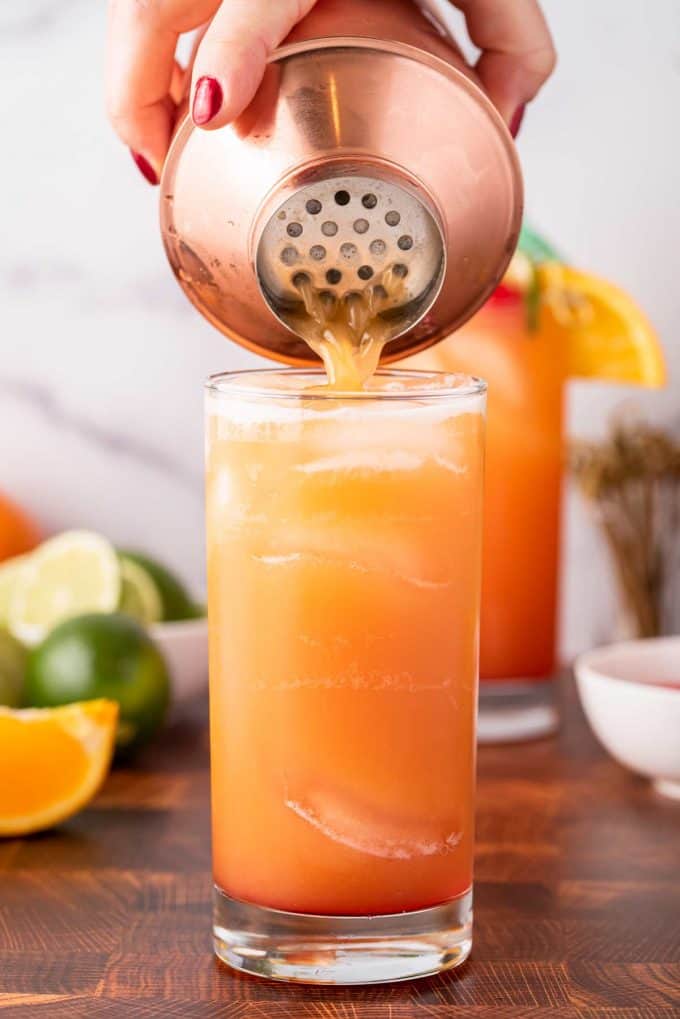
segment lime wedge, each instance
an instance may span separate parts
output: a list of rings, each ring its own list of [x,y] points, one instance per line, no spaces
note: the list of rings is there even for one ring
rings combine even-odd
[[[5,629],[0,626],[0,705],[11,707],[17,707],[21,702],[23,692],[26,660],[26,652],[23,646]]]
[[[16,637],[27,644],[36,644],[58,623],[68,618],[85,613],[115,611],[119,603],[121,586],[120,568],[117,555],[112,545],[98,534],[85,531],[69,531],[47,541],[33,553],[21,571],[10,599],[8,614],[9,628]]]
[[[162,604],[162,621],[175,621],[194,618],[203,614],[199,609],[198,613],[189,594],[181,580],[170,570],[158,561],[147,555],[133,550],[125,549],[119,550],[122,557],[133,561],[144,569],[146,573],[150,575],[160,595]]]
[[[21,571],[23,567],[28,561],[28,556],[16,556],[3,562],[0,566],[0,626],[7,626],[10,601]]]
[[[150,624],[161,620],[163,609],[160,592],[150,574],[140,564],[124,555],[120,555],[121,589],[119,610],[144,624]]]

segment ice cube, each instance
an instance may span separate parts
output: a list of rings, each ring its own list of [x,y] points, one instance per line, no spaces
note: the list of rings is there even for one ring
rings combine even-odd
[[[209,479],[208,494],[208,498],[209,504],[214,510],[221,511],[225,510],[230,504],[234,493],[234,486],[231,471],[225,467],[219,467]]]
[[[325,520],[317,517],[298,523],[293,523],[268,535],[267,547],[259,549],[252,557],[269,566],[295,564],[303,560],[312,563],[340,565],[357,572],[387,576],[415,588],[429,590],[448,589],[453,579],[442,572],[440,560],[423,554],[417,534],[412,541],[399,532],[400,528],[384,525],[380,533],[368,525],[363,526],[361,521],[338,518],[334,513]]]
[[[296,467],[297,471],[304,474],[333,473],[354,473],[411,471],[419,469],[426,462],[421,455],[397,449],[387,450],[366,447],[361,449],[344,450],[328,456],[301,463]]]
[[[381,815],[381,807],[355,799],[351,794],[327,790],[322,793],[318,790],[300,795],[285,794],[284,805],[303,821],[328,839],[362,854],[384,859],[405,860],[442,855],[452,852],[461,841],[462,833],[450,819],[434,820],[427,817],[418,818]]]

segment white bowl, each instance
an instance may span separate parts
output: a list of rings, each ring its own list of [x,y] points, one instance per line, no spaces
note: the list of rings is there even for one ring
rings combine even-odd
[[[149,627],[150,635],[159,647],[168,665],[172,686],[172,699],[174,704],[180,704],[205,691],[208,683],[208,626],[206,617],[192,620],[156,623]]]
[[[659,793],[680,800],[680,636],[630,641],[599,648],[581,655],[575,663],[578,690],[585,713],[595,734],[608,752],[625,767],[650,778]]]

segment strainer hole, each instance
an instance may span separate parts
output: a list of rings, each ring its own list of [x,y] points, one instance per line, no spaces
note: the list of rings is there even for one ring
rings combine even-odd
[[[311,215],[316,215],[320,212],[322,208],[322,204],[319,200],[315,199],[309,199],[306,203],[305,207],[307,212]]]
[[[359,278],[365,281],[370,279],[373,275],[374,271],[372,267],[368,265],[361,265],[357,271]]]
[[[373,209],[377,204],[377,198],[375,194],[371,193],[366,193],[362,198],[362,204],[365,208],[369,209]]]
[[[341,281],[342,277],[342,273],[337,268],[331,268],[326,273],[326,279],[329,284],[333,285],[337,284]]]
[[[308,274],[303,272],[297,272],[292,278],[292,282],[294,286],[299,288],[310,281],[310,278]]]
[[[338,229],[337,224],[333,221],[326,221],[322,223],[321,229],[322,233],[326,236],[333,236],[337,233]]]
[[[386,243],[381,239],[376,239],[371,242],[369,247],[370,251],[373,255],[378,256],[384,255],[386,248]]]
[[[381,284],[377,284],[373,289],[374,296],[380,299],[386,299],[388,295],[386,288]]]
[[[298,255],[297,249],[292,246],[286,246],[281,252],[280,257],[282,262],[286,265],[292,265],[297,261]]]
[[[313,245],[310,249],[309,253],[311,258],[317,261],[322,261],[326,256],[326,248],[322,245]]]
[[[399,213],[395,210],[391,210],[386,213],[385,218],[385,222],[390,226],[395,226],[399,224],[401,218]]]
[[[399,278],[405,278],[408,274],[408,267],[402,263],[398,263],[393,266],[393,274]]]
[[[369,228],[369,224],[367,220],[362,218],[360,218],[354,221],[353,227],[355,231],[359,234],[363,234],[367,232]]]
[[[336,297],[330,290],[324,290],[319,293],[319,298],[324,309],[327,315],[332,315],[334,312],[336,304]]]
[[[303,230],[302,225],[298,222],[292,222],[288,224],[286,229],[289,236],[297,238],[302,234]]]
[[[357,246],[350,242],[346,242],[341,245],[340,250],[341,254],[346,258],[350,258],[354,257],[357,253]]]
[[[350,201],[350,195],[348,191],[344,190],[340,190],[335,193],[334,197],[336,204],[342,206],[346,206]]]
[[[398,238],[397,245],[402,250],[410,250],[413,245],[413,238],[409,235],[403,235]]]

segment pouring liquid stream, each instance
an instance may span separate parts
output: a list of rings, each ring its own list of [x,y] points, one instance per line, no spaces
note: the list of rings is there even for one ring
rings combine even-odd
[[[378,281],[360,291],[352,291],[338,298],[329,291],[317,289],[306,273],[298,273],[292,282],[301,296],[304,308],[295,319],[296,331],[322,360],[327,376],[327,385],[323,387],[341,391],[355,392],[361,390],[377,369],[383,348],[391,337],[390,321],[381,313],[400,304],[405,290],[402,266],[389,266],[382,274]]]

